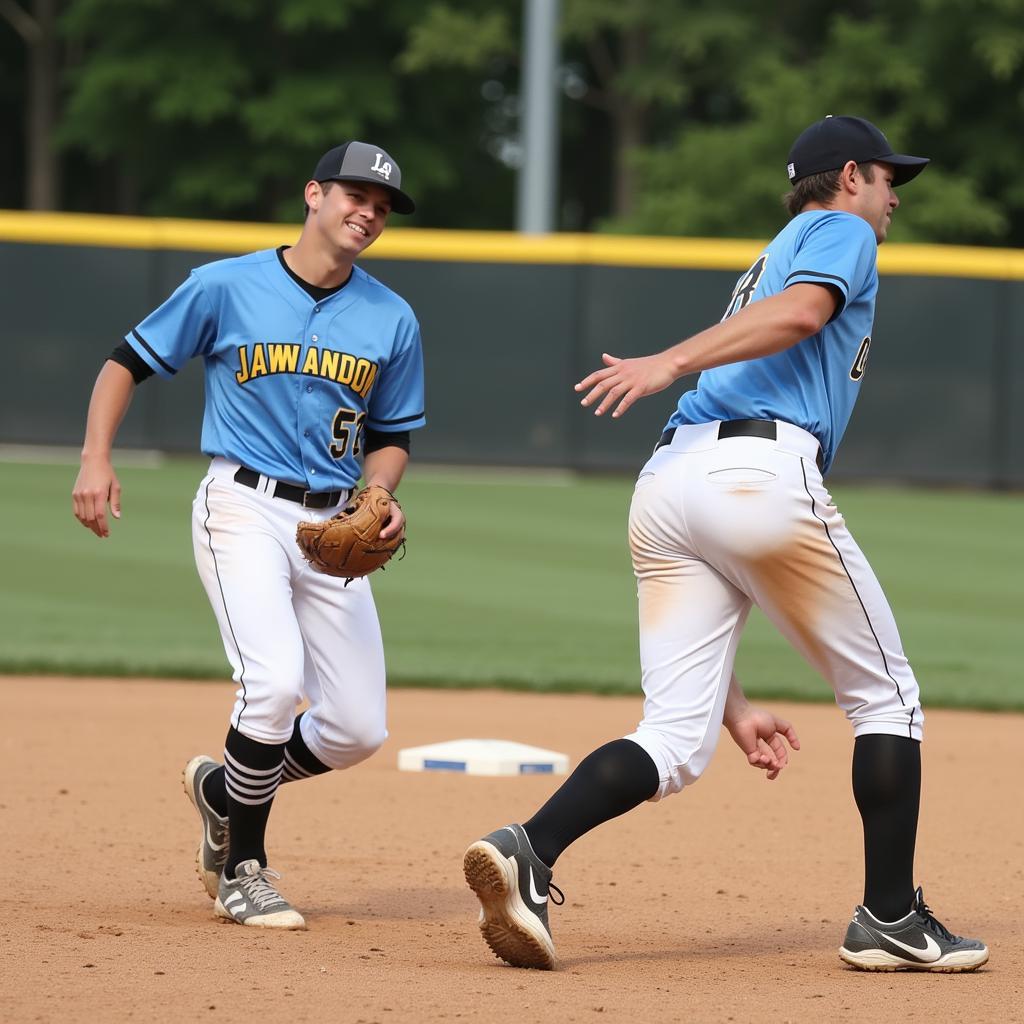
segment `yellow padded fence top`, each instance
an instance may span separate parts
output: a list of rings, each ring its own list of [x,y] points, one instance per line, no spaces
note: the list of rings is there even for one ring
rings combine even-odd
[[[449,262],[562,264],[679,268],[744,271],[754,260],[765,242],[756,240],[646,237],[599,234],[524,235],[511,232],[458,231],[391,227],[363,258]],[[193,251],[217,253],[242,253],[292,242],[299,236],[299,224],[270,224],[14,211],[0,211],[0,242]],[[879,251],[879,268],[882,273],[921,276],[942,276],[1024,281],[1024,250],[912,244],[888,244]]]

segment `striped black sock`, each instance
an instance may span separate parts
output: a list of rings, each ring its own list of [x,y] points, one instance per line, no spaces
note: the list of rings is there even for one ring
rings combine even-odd
[[[316,776],[331,771],[330,767],[321,762],[309,749],[301,735],[300,727],[301,715],[296,718],[292,737],[284,747],[284,767],[280,783],[295,781]],[[202,784],[203,794],[211,808],[222,817],[226,817],[228,812],[225,768],[221,765],[207,775]]]
[[[228,878],[233,878],[237,865],[244,860],[257,859],[262,866],[266,866],[265,834],[271,806],[282,775],[284,744],[265,744],[248,738],[232,727],[227,736],[224,753],[224,774],[230,834],[229,852],[224,871]]]
[[[285,783],[308,778],[329,772],[331,769],[317,758],[309,749],[301,735],[301,721],[305,711],[295,719],[292,736],[284,747],[284,767],[281,782]]]

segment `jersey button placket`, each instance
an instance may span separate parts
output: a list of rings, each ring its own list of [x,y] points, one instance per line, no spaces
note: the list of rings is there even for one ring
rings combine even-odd
[[[311,440],[318,435],[317,420],[323,415],[314,379],[307,376],[302,386],[303,398],[310,396],[304,401],[300,401],[298,425],[300,456],[304,465],[307,478],[312,482],[318,474],[314,464],[319,460],[320,454],[316,449],[316,444]],[[320,306],[315,306],[307,324],[308,349],[317,347],[320,340],[315,314],[320,313]]]
[[[314,389],[312,382],[307,380],[303,387],[305,401],[300,401],[298,426],[300,458],[306,468],[307,478],[312,478],[317,471],[311,465],[317,459],[312,440],[315,429],[315,421],[318,414],[318,402],[313,395]]]

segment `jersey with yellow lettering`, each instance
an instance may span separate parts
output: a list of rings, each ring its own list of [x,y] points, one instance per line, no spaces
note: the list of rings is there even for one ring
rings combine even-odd
[[[363,428],[385,432],[407,431],[425,425],[422,354],[419,325],[407,302],[356,266],[344,288],[315,301],[286,270],[274,249],[202,265],[162,304],[125,337],[128,343],[159,376],[172,377],[191,357],[202,356],[205,364],[205,404],[201,449],[210,456],[219,455],[274,478],[300,484],[315,491],[352,488],[359,479]]]

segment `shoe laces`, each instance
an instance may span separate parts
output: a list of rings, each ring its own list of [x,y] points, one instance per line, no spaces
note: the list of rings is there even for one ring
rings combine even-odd
[[[548,883],[548,889],[552,902],[556,905],[560,905],[564,904],[565,898],[561,890],[550,881]],[[555,899],[553,894],[557,894],[558,899]]]
[[[932,911],[925,903],[923,899],[923,895],[920,895],[915,908],[918,914],[920,915],[928,929],[940,937],[947,941],[956,941],[956,937],[944,926],[936,919]]]
[[[256,906],[262,910],[275,903],[287,904],[287,903],[268,879],[280,879],[281,875],[272,869],[263,868],[257,873],[246,877],[239,881],[239,886]]]

